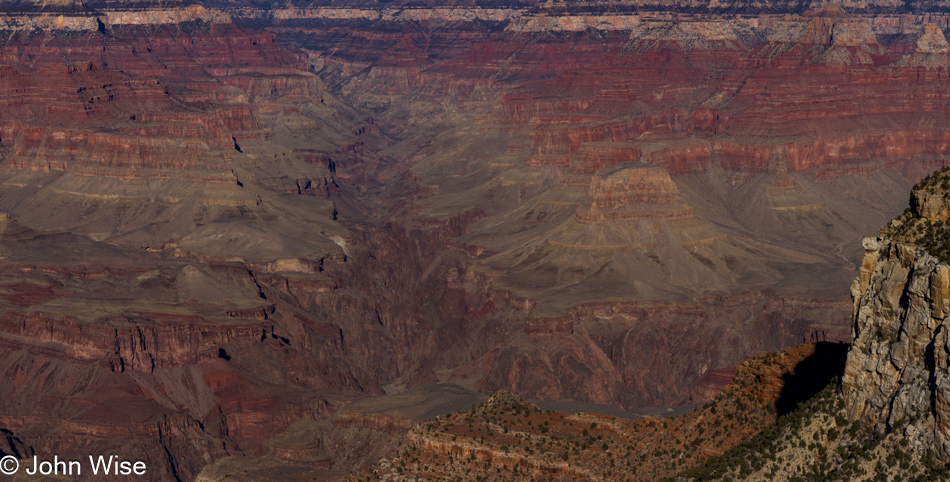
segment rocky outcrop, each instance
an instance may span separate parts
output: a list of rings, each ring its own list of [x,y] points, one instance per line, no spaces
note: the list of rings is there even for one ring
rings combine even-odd
[[[188,366],[205,359],[218,358],[217,347],[237,339],[253,340],[273,330],[272,324],[262,320],[270,307],[263,307],[256,310],[234,310],[227,312],[231,316],[244,316],[231,323],[223,322],[210,323],[198,316],[179,316],[155,313],[153,319],[123,316],[99,320],[95,323],[83,323],[71,317],[38,312],[6,313],[0,320],[0,338],[12,339],[23,345],[39,344],[51,350],[54,345],[67,357],[87,362],[104,359],[109,361],[110,369],[120,372],[129,369],[151,374],[157,368]],[[247,322],[256,312],[262,313],[258,322]]]
[[[22,30],[103,31],[109,28],[134,25],[171,25],[189,22],[212,22],[217,23],[230,22],[229,15],[219,10],[208,9],[198,4],[177,6],[171,1],[172,5],[150,6],[143,4],[136,8],[106,8],[101,10],[73,9],[67,7],[61,10],[43,11],[24,4],[5,10],[0,17],[0,31]]]
[[[487,402],[467,411],[439,417],[413,427],[400,447],[394,447],[371,470],[375,476],[385,479],[397,472],[409,478],[427,476],[440,479],[476,480],[500,471],[513,480],[549,477],[588,481],[611,480],[658,480],[719,455],[741,441],[773,423],[791,408],[815,394],[836,376],[843,362],[847,345],[817,342],[749,358],[737,367],[722,370],[725,383],[717,387],[709,402],[682,415],[668,418],[644,413],[626,413],[616,416],[587,412],[607,407],[578,406],[581,413],[561,413],[541,408],[507,391],[496,392]],[[348,479],[353,481],[364,474],[356,473]]]
[[[898,243],[886,238],[868,239],[863,242],[866,252],[859,276],[852,285],[854,308],[853,342],[842,383],[849,415],[854,419],[891,425],[908,420],[914,420],[924,444],[933,445],[944,459],[950,459],[950,348],[947,341],[947,331],[950,326],[950,267],[914,246]]]
[[[942,241],[947,235],[944,222],[948,219],[947,169],[943,169],[927,176],[912,189],[910,207],[881,231],[885,237],[864,239],[865,256],[851,288],[853,303],[852,345],[842,383],[850,418],[890,426],[910,420],[925,446],[932,446],[943,459],[950,459],[950,351],[946,336],[950,323],[950,273]]]
[[[943,33],[937,25],[932,23],[927,23],[924,27],[924,32],[918,40],[916,44],[916,53],[932,54],[935,53],[950,53],[950,47]]]
[[[684,201],[678,189],[665,170],[642,167],[628,167],[612,173],[605,173],[592,179],[588,194],[591,204],[589,209],[578,210],[578,216],[587,221],[628,218],[649,217],[680,217],[693,215],[692,210]]]

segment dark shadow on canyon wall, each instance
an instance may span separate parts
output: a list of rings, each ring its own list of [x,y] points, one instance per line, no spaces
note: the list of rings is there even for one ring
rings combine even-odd
[[[784,385],[776,404],[776,408],[779,415],[784,415],[792,411],[801,403],[811,398],[835,378],[840,378],[843,374],[847,356],[850,344],[831,342],[817,342],[815,352],[800,362],[791,374],[787,374],[783,377]]]

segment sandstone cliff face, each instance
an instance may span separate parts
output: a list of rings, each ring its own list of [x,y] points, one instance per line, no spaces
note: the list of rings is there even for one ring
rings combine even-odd
[[[842,383],[850,418],[891,426],[900,421],[915,420],[922,443],[935,446],[944,459],[950,458],[950,377],[948,360],[950,353],[946,333],[950,324],[950,267],[916,247],[895,242],[885,238],[864,240],[866,253],[859,276],[852,285],[854,304],[853,342]]]

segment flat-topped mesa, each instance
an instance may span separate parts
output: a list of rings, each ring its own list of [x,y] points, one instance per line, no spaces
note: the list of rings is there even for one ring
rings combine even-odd
[[[852,284],[853,311],[852,342],[842,383],[849,417],[875,424],[880,423],[891,426],[900,421],[912,420],[911,429],[917,431],[924,446],[932,446],[943,460],[950,460],[950,344],[946,333],[950,330],[950,267],[947,263],[947,249],[950,245],[946,224],[950,191],[950,171],[945,169],[927,177],[914,188],[909,209],[881,232],[889,237],[864,239],[865,256],[857,278]]]
[[[610,219],[618,219],[656,217],[679,217],[693,215],[692,209],[684,200],[679,190],[665,170],[639,164],[635,164],[609,173],[595,176],[591,181],[588,195],[590,205],[578,209],[577,216],[584,221],[602,221]]]

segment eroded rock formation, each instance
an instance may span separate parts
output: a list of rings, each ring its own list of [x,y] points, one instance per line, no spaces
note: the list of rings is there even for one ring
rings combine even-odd
[[[918,431],[917,443],[934,448],[944,460],[950,459],[950,369],[947,334],[950,311],[950,267],[920,246],[901,242],[886,237],[864,239],[865,257],[851,289],[854,302],[853,340],[842,384],[849,414],[852,418],[890,426],[911,421],[911,430]],[[935,193],[926,181],[914,193],[911,209],[884,231],[894,233],[897,226],[917,221],[926,224],[941,223],[946,216],[942,209],[936,209],[945,202],[945,193],[938,187]],[[941,227],[938,236],[946,236]]]
[[[680,416],[645,416],[634,420],[595,412],[562,413],[541,408],[508,392],[497,392],[485,403],[470,410],[441,417],[414,427],[398,448],[394,447],[372,468],[352,476],[347,480],[356,480],[372,474],[371,479],[380,480],[399,476],[424,478],[476,480],[501,474],[511,480],[551,477],[582,481],[619,480],[655,480],[668,477],[723,453],[733,446],[775,423],[778,417],[816,393],[839,373],[847,348],[844,344],[820,343],[803,345],[778,352],[752,357],[724,374],[725,384],[718,386],[713,400]]]
[[[189,478],[220,457],[279,457],[337,472],[365,463],[373,447],[334,451],[336,440],[304,440],[310,431],[366,427],[375,442],[407,428],[403,421],[348,417],[342,407],[356,399],[449,381],[487,392],[505,389],[530,398],[583,400],[628,408],[705,401],[722,382],[716,375],[751,354],[809,340],[844,339],[850,307],[841,297],[860,254],[858,239],[903,208],[906,188],[950,152],[944,17],[924,7],[880,16],[881,5],[802,12],[784,6],[769,14],[720,19],[700,8],[679,14],[630,6],[606,13],[595,4],[503,5],[403,8],[403,4],[263,7],[233,3],[114,5],[63,2],[25,10],[8,9],[0,50],[0,210],[4,210],[0,320],[5,393],[21,394],[0,399],[5,452],[58,451],[89,432],[98,435],[80,450],[106,448],[133,438],[163,476]],[[53,416],[61,430],[40,422]],[[136,440],[128,426],[148,435]]]

